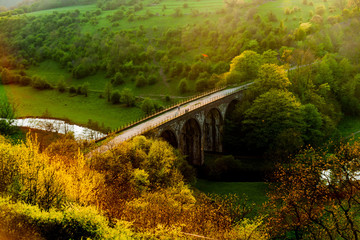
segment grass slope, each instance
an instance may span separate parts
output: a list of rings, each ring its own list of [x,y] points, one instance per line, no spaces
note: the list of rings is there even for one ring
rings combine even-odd
[[[339,10],[330,14],[329,11],[329,7],[333,5],[336,1],[335,0],[319,1],[315,1],[307,0],[307,5],[303,5],[303,0],[281,0],[276,1],[270,1],[258,7],[258,14],[267,20],[267,14],[271,12],[275,14],[279,21],[284,19],[284,23],[287,28],[292,29],[299,27],[301,23],[309,22],[311,18],[310,13],[311,12],[315,15],[316,7],[321,6],[325,6],[325,12],[323,16],[324,19],[327,19],[328,16],[333,15],[339,14],[340,12]],[[296,7],[300,8],[300,11],[295,12],[289,15],[286,15],[285,12],[286,9],[292,9]],[[310,5],[310,2],[312,2],[313,6]],[[276,22],[275,25],[279,25]]]
[[[98,94],[90,93],[89,97],[79,96],[72,96],[68,93],[60,93],[54,90],[46,90],[42,91],[36,90],[30,87],[23,87],[15,85],[8,85],[4,86],[0,85],[0,95],[5,93],[10,102],[17,106],[17,117],[34,116],[42,116],[44,115],[64,119],[68,119],[75,123],[86,124],[89,119],[96,121],[112,128],[116,128],[122,125],[142,116],[143,112],[138,108],[126,108],[119,105],[112,105],[103,99],[99,99]]]

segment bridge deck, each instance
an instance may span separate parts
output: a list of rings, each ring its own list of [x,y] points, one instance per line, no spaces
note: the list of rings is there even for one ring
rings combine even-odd
[[[131,138],[142,134],[163,124],[169,121],[179,117],[201,107],[225,97],[241,90],[248,88],[247,87],[253,83],[249,83],[236,87],[219,91],[195,100],[184,104],[180,106],[180,109],[173,109],[166,112],[156,117],[147,120],[137,125],[127,129],[121,132],[111,140],[107,143],[94,150],[90,153],[90,157],[93,152],[104,152],[121,143]]]

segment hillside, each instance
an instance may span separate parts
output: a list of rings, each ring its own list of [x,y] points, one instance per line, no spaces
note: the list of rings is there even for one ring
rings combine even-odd
[[[14,7],[20,3],[24,1],[22,0],[0,0],[0,6],[4,6],[8,8],[13,7]]]
[[[304,5],[301,1],[282,2],[280,5],[273,1],[250,1],[235,3],[212,0],[203,4],[196,1],[164,1],[160,2],[144,1],[126,4],[106,2],[96,4],[61,7],[54,9],[38,10],[40,5],[21,8],[27,13],[18,15],[17,11],[13,11],[14,16],[1,19],[10,22],[1,26],[5,27],[11,22],[20,22],[14,30],[3,29],[4,34],[10,37],[7,45],[19,63],[12,63],[26,68],[22,71],[32,78],[39,76],[55,88],[60,81],[69,91],[71,87],[77,88],[85,83],[91,99],[86,105],[99,106],[98,110],[105,108],[115,113],[119,107],[110,105],[97,97],[111,99],[102,94],[108,82],[112,82],[112,91],[118,90],[120,94],[125,88],[129,88],[135,96],[141,97],[135,105],[141,107],[141,98],[149,97],[155,100],[154,108],[158,109],[169,104],[164,100],[167,95],[175,101],[180,97],[191,95],[222,84],[221,75],[228,70],[231,59],[247,49],[253,49],[260,52],[270,49],[278,50],[283,46],[293,47],[309,34],[314,40],[319,37],[315,26],[311,31],[301,29],[299,24],[309,22],[316,9],[324,9],[325,25],[330,27],[340,20],[339,10],[334,6],[335,0]],[[70,100],[67,95],[49,94],[44,91],[37,94],[38,99],[54,99],[52,103],[41,106],[34,104],[19,104],[19,116],[39,116],[46,112],[54,117],[65,118],[84,124],[90,119],[111,128],[115,128],[128,121],[121,112],[117,117],[119,123],[111,122],[114,117],[107,116],[102,119],[86,113],[80,118],[74,115],[78,110],[70,108],[66,102]],[[15,94],[31,91],[24,88],[18,89],[14,87],[15,95],[9,94],[10,99],[21,101]],[[319,57],[329,50],[326,45],[318,45],[326,49],[314,49],[315,57]],[[141,109],[131,110],[134,119],[141,115]],[[72,101],[81,103],[81,99],[70,97]],[[254,20],[254,24],[244,24]],[[15,36],[25,36],[24,40]],[[65,109],[58,112],[53,109]],[[28,79],[22,84],[27,85]],[[183,87],[179,88],[180,80]],[[44,27],[38,28],[38,23]],[[304,10],[298,12],[299,7]],[[122,111],[128,112],[124,107]]]

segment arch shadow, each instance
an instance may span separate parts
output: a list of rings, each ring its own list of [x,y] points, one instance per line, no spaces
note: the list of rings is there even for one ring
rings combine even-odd
[[[192,118],[188,120],[187,120],[181,130],[180,141],[180,145],[182,153],[187,156],[187,159],[191,164],[196,165],[201,165],[202,163],[202,159],[203,151],[202,147],[201,140],[202,135],[200,125],[197,120],[196,120]]]
[[[162,132],[160,136],[163,139],[167,142],[172,146],[175,148],[178,148],[178,142],[177,138],[175,134],[172,130],[166,130]]]
[[[223,129],[224,121],[221,115],[221,112],[216,108],[212,108],[206,115],[204,122],[204,149],[205,151],[218,152],[222,152],[222,141]]]

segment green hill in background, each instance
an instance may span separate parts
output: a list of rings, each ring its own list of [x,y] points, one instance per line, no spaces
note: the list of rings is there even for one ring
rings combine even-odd
[[[21,2],[23,1],[21,0],[0,0],[0,6],[4,6],[10,8],[8,7],[13,7],[20,3]]]

